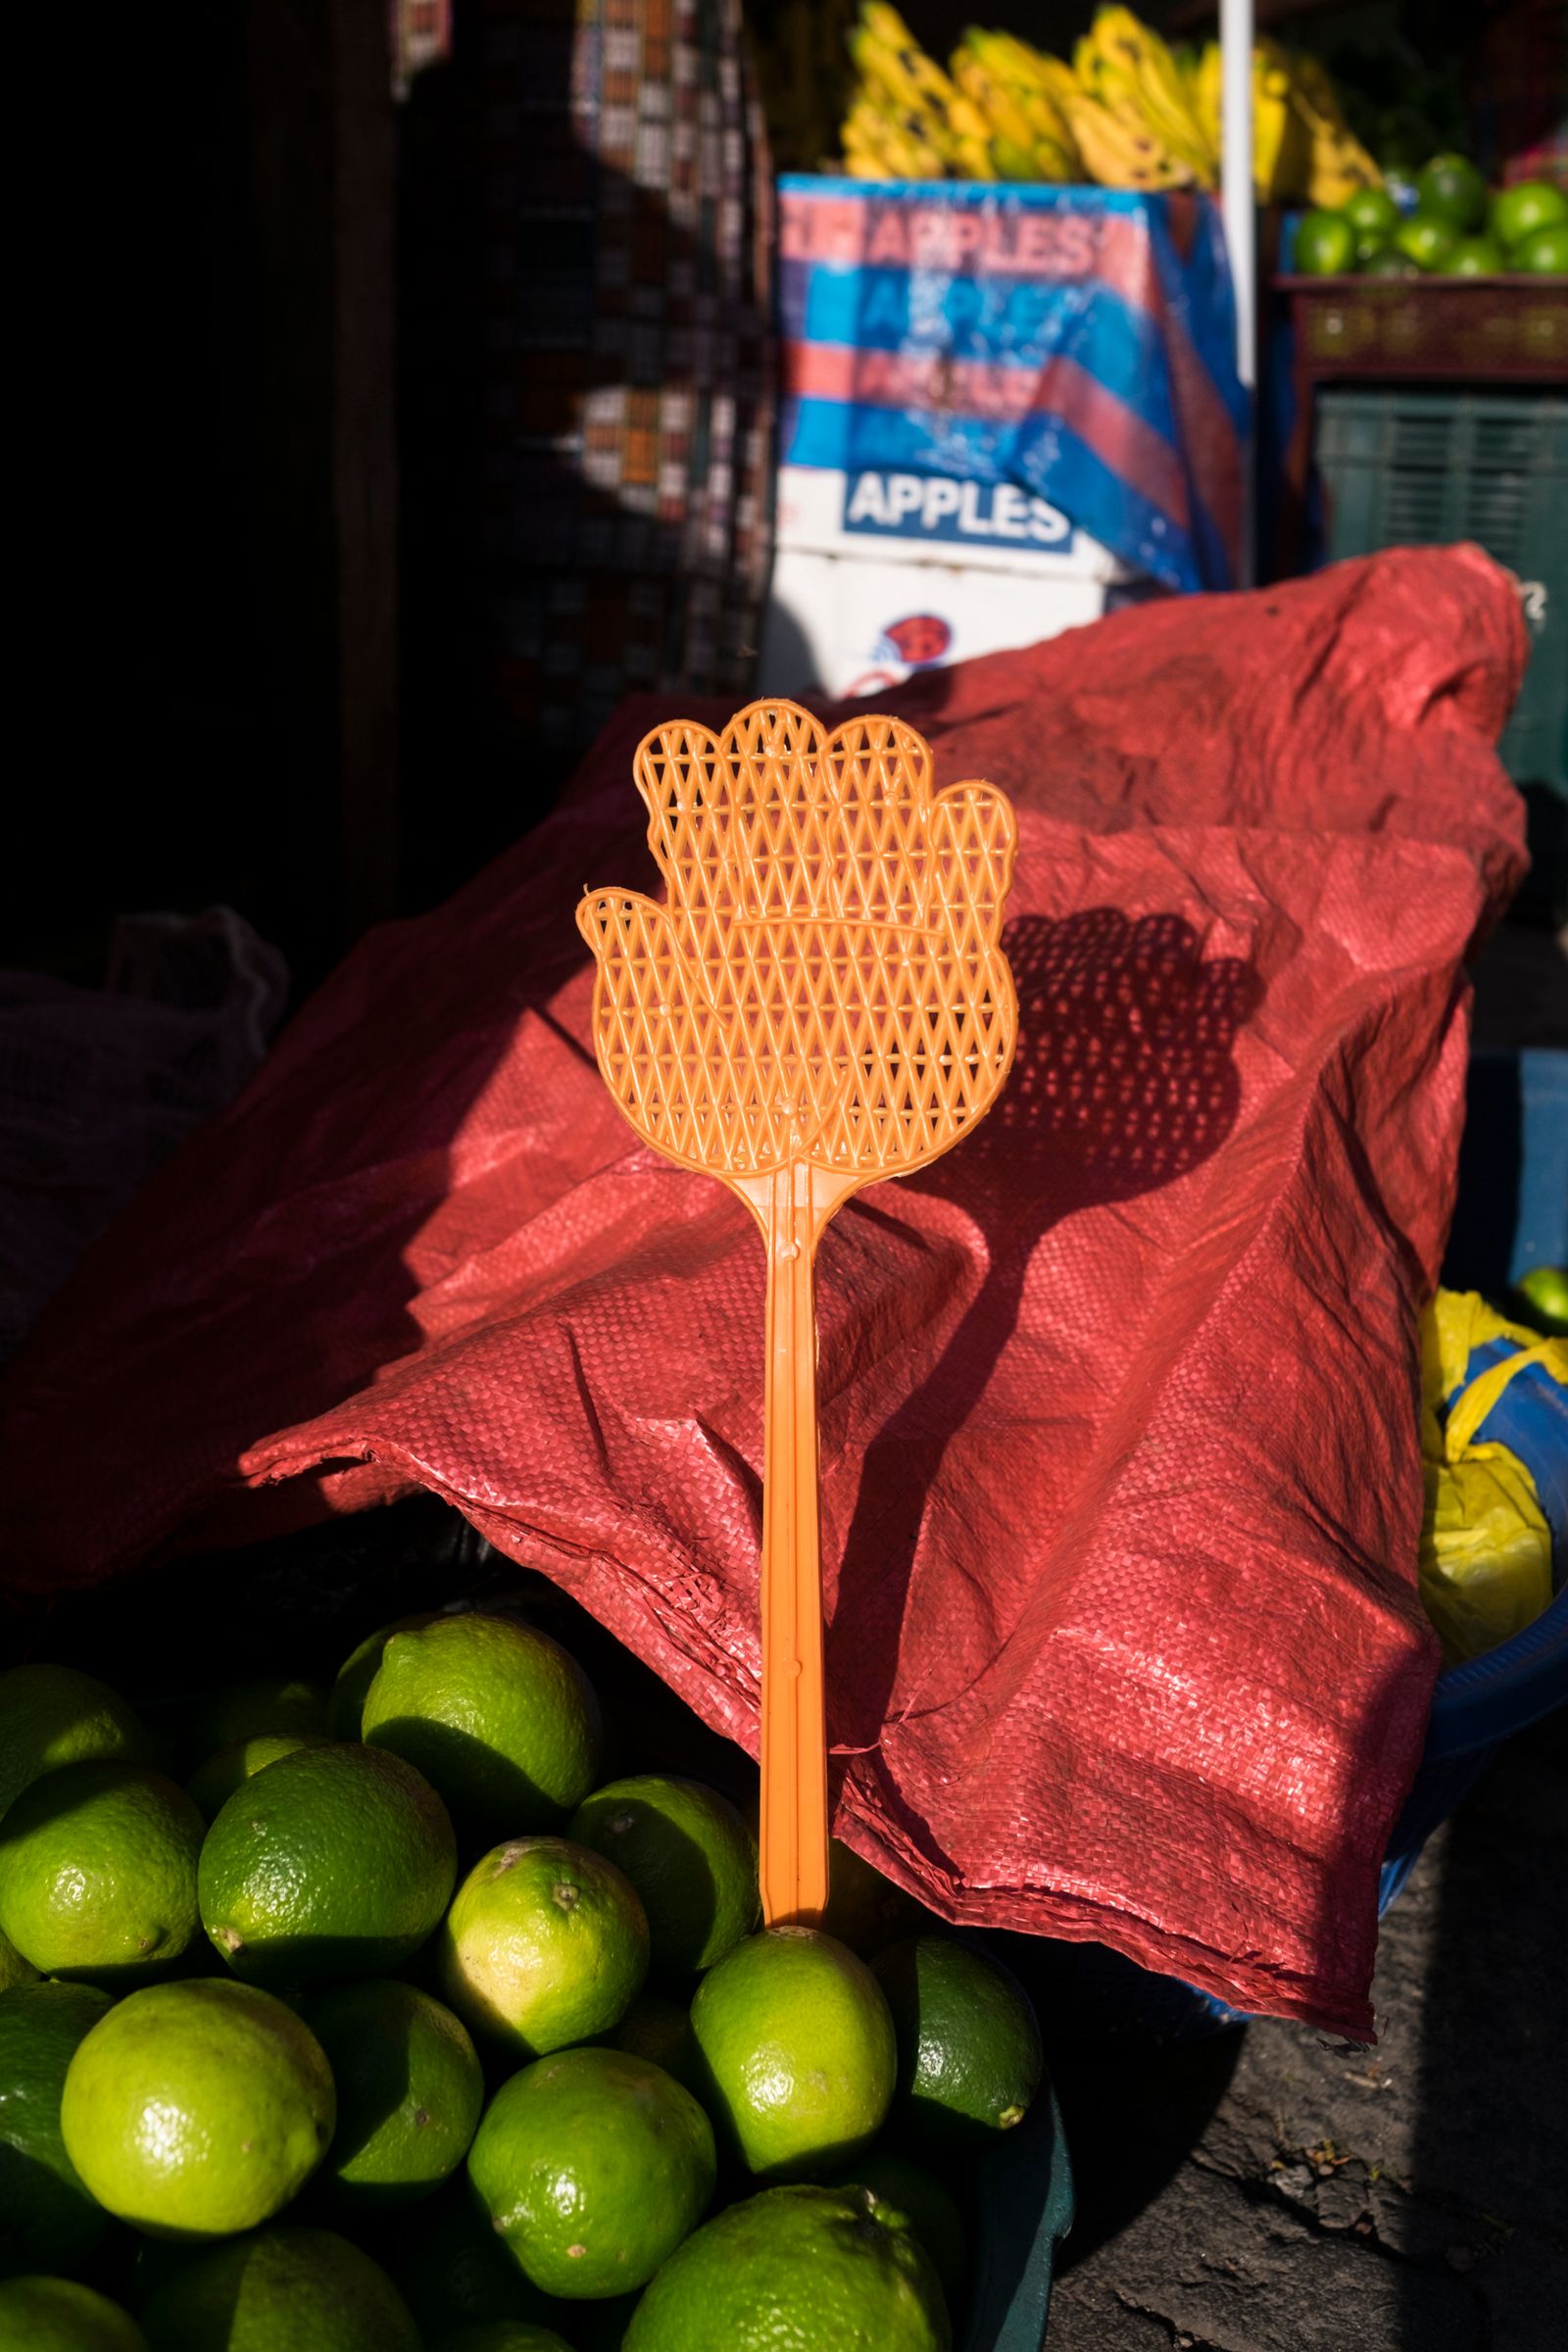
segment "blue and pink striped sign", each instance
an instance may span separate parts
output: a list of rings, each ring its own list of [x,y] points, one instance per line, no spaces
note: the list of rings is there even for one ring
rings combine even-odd
[[[855,470],[882,468],[1017,488],[1046,500],[1122,560],[1179,592],[1233,586],[1241,540],[1248,400],[1234,369],[1234,306],[1218,213],[1205,197],[1138,195],[1094,188],[921,182],[868,183],[846,178],[787,175],[780,182],[779,284],[784,376],[779,456],[788,465]]]

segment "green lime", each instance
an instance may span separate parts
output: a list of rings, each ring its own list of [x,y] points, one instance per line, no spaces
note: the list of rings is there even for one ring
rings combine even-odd
[[[147,2338],[135,2322],[118,2305],[85,2284],[63,2278],[30,2276],[12,2278],[0,2285],[0,2352],[149,2352]]]
[[[880,1955],[873,1968],[892,2013],[899,2048],[899,2083],[895,2115],[920,2140],[929,2144],[980,2144],[1022,2121],[1039,2087],[1044,2062],[1033,2005],[1009,1970],[973,1946],[947,1936],[929,1936],[906,1940]]]
[[[590,1792],[596,1776],[602,1740],[601,1711],[591,1687],[573,1658],[548,1636],[511,1619],[474,1613],[434,1619],[426,1627],[391,1636],[364,1704],[364,1735],[366,1741],[405,1757],[429,1779],[462,1824],[481,1836],[514,1838],[556,1826]]]
[[[502,2320],[475,2324],[440,2338],[432,2352],[571,2352],[564,2339],[551,2328],[521,2321]]]
[[[1340,217],[1348,221],[1356,232],[1358,240],[1369,240],[1374,246],[1386,245],[1392,238],[1402,217],[1398,206],[1384,186],[1358,188],[1339,207]]]
[[[936,2268],[951,2311],[961,2292],[968,2266],[967,2232],[957,2202],[947,2187],[925,2168],[894,2150],[879,2145],[831,2178],[823,2185],[845,2188],[858,2186],[873,2195],[877,2205],[901,2214]]]
[[[204,2238],[251,2229],[281,2209],[316,2169],[331,2136],[336,2107],[331,2074],[318,2042],[292,2010],[261,1989],[220,1978],[160,1984],[130,1994],[89,2031],[69,2063],[60,2125],[66,2149],[87,2188],[106,2209],[155,2234]]]
[[[1513,248],[1509,256],[1508,266],[1511,271],[1555,275],[1568,272],[1568,222],[1538,228]]]
[[[1488,224],[1493,237],[1508,252],[1541,229],[1568,224],[1568,194],[1549,181],[1532,180],[1499,190],[1493,198]]]
[[[396,2236],[385,2252],[386,2265],[422,2332],[431,2337],[454,2326],[496,2320],[545,2322],[553,2308],[517,2268],[463,2171],[430,2200],[396,2216]]]
[[[1353,270],[1356,252],[1357,233],[1353,224],[1340,214],[1321,210],[1307,211],[1298,225],[1295,250],[1295,264],[1298,270],[1308,275],[1338,275]]]
[[[1447,220],[1421,211],[1402,222],[1395,235],[1395,247],[1423,271],[1433,272],[1442,270],[1456,241],[1456,231]]]
[[[1484,176],[1470,161],[1457,155],[1446,154],[1433,158],[1416,175],[1418,210],[1463,236],[1479,228],[1487,215],[1488,193]]]
[[[661,2271],[638,2306],[623,2343],[626,2352],[950,2352],[951,2329],[938,2274],[901,2216],[863,2191],[792,2186],[772,2189],[727,2209],[690,2237]]]
[[[1420,274],[1419,268],[1400,251],[1392,247],[1383,247],[1371,251],[1358,261],[1357,273],[1372,277],[1412,279]]]
[[[567,1836],[616,1863],[636,1890],[648,1918],[652,1968],[662,1975],[688,1977],[710,1966],[757,1927],[760,1911],[756,1846],[743,1817],[728,1800],[712,1788],[693,1781],[651,1775],[618,1780],[594,1792],[573,1814]]]
[[[701,2058],[692,2031],[689,2005],[655,1991],[644,1991],[635,1998],[609,2038],[611,2046],[659,2066],[702,2101],[705,2087]]]
[[[1459,238],[1451,247],[1442,266],[1443,274],[1462,276],[1492,275],[1503,272],[1508,265],[1501,249],[1490,238],[1483,235]]]
[[[643,1984],[649,1962],[648,1925],[639,1898],[622,1873],[601,1856],[564,1838],[528,1838],[497,1846],[474,1866],[456,1892],[437,1943],[437,1977],[446,1998],[472,2029],[532,2057],[610,2032]]]
[[[79,2042],[111,2007],[110,1995],[85,1985],[49,1983],[18,1986],[0,1996],[0,2275],[21,2270],[76,2273],[86,2266],[110,2226],[109,2218],[90,2195],[66,2151],[60,2128],[61,2097],[70,2063]]]
[[[323,1742],[316,1736],[279,1732],[237,1740],[208,1757],[186,1783],[187,1792],[207,1822],[212,1822],[232,1793],[257,1773],[285,1756]]]
[[[547,2293],[570,2299],[600,2299],[640,2288],[697,2225],[712,2196],[717,2170],[711,2125],[695,2099],[660,2068],[618,2051],[580,2047],[541,2059],[506,2081],[485,2112],[468,2157],[468,2175],[497,2230],[531,2282]]]
[[[332,1743],[295,1751],[245,1782],[223,1806],[206,1837],[199,1873],[201,1914],[208,1936],[238,1976],[287,1984],[384,1972],[408,1958],[437,1926],[456,1878],[456,1840],[445,1807],[418,1772],[399,1756],[356,1744]]]
[[[40,1973],[18,1952],[7,1936],[0,1933],[0,1993],[36,1983]]]
[[[318,2181],[318,2192],[344,2213],[406,2205],[434,2192],[463,2160],[477,2125],[484,2095],[482,2071],[466,2029],[446,2007],[412,1985],[388,1980],[332,1986],[305,2004],[302,2014],[327,2055],[337,2091],[337,2124],[330,2154]]]
[[[327,1736],[327,1696],[318,1686],[301,1680],[271,1677],[249,1680],[218,1689],[196,1708],[189,1727],[190,1743],[198,1757],[209,1757],[241,1741],[280,1735],[323,1739]]]
[[[150,1740],[139,1719],[119,1695],[95,1678],[68,1667],[42,1664],[17,1667],[0,1674],[0,1818],[25,1787],[44,1775],[71,1763],[99,1759],[144,1762],[150,1757]]]
[[[126,1762],[102,1760],[69,1765],[33,1783],[14,1801],[0,1830],[0,1928],[25,1959],[45,1974],[95,1978],[117,1985],[136,1980],[179,1957],[195,1936],[197,1862],[205,1825],[184,1790],[150,1768]]]
[[[1568,1334],[1568,1268],[1541,1264],[1526,1270],[1515,1287],[1515,1294],[1531,1323],[1551,1336]]]
[[[357,1645],[336,1674],[329,1698],[329,1730],[333,1740],[356,1740],[362,1739],[364,1702],[378,1669],[387,1643],[394,1634],[422,1628],[432,1622],[437,1612],[427,1611],[405,1615],[376,1630]]]
[[[150,2299],[142,2315],[153,2352],[420,2352],[419,2338],[409,2311],[385,2272],[357,2246],[329,2231],[285,2224],[213,2249],[181,2267]]]
[[[814,1929],[789,1926],[769,1929],[740,1944],[703,1979],[692,2005],[692,2024],[717,2115],[751,2173],[767,2178],[797,2177],[849,2159],[870,2143],[886,2117],[895,2086],[897,2059],[892,2021],[879,1985],[867,1966],[836,1939]]]

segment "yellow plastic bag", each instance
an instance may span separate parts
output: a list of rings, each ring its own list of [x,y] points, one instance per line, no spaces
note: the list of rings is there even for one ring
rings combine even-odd
[[[1427,1491],[1418,1565],[1422,1598],[1450,1664],[1482,1654],[1535,1621],[1552,1597],[1551,1537],[1532,1476],[1515,1454],[1503,1445],[1472,1441],[1507,1384],[1530,1365],[1539,1365],[1568,1387],[1568,1343],[1544,1339],[1496,1315],[1477,1294],[1440,1291],[1423,1315],[1421,1440]],[[1517,1343],[1517,1351],[1463,1387],[1473,1351],[1499,1337]],[[1462,1389],[1445,1422],[1440,1409]]]

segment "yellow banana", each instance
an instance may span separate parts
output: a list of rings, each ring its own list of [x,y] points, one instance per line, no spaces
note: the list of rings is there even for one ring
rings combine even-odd
[[[1068,119],[1081,159],[1093,178],[1102,185],[1149,191],[1176,188],[1191,184],[1191,172],[1150,132],[1132,132],[1093,97],[1081,92],[1068,105]]]
[[[1149,84],[1135,79],[1101,57],[1094,95],[1132,134],[1144,133],[1153,137],[1187,168],[1195,183],[1213,185],[1216,176],[1214,163],[1196,128],[1190,122],[1175,122],[1161,110]]]
[[[993,131],[1018,147],[1028,149],[1033,143],[1035,129],[1028,117],[1005,87],[992,75],[972,53],[956,53],[954,60],[955,75],[963,91],[982,110]]]
[[[1311,140],[1303,119],[1291,103],[1290,77],[1259,46],[1253,56],[1253,174],[1257,200],[1263,204],[1292,201],[1303,194],[1310,172]]]
[[[1199,61],[1194,87],[1194,114],[1215,156],[1220,156],[1222,135],[1222,56],[1218,43],[1210,41],[1205,46]]]
[[[1071,184],[1081,176],[1082,168],[1074,145],[1069,146],[1050,137],[1039,135],[1035,139],[1034,154],[1037,174],[1041,179],[1057,184]]]
[[[1197,177],[1210,185],[1217,176],[1217,155],[1188,104],[1182,78],[1168,48],[1125,9],[1114,8],[1101,11],[1091,35],[1096,59],[1095,94],[1109,104],[1113,89],[1133,95],[1156,136],[1193,167]]]

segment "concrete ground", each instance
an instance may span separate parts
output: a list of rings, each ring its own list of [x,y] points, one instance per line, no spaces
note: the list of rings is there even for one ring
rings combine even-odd
[[[1273,2020],[1197,2047],[1165,2048],[1123,2038],[1055,2046],[1060,2094],[1079,2186],[1079,2223],[1061,2254],[1049,2352],[1547,2352],[1568,2342],[1568,1708],[1512,1741],[1427,1849],[1382,1931],[1375,1995],[1379,2042],[1371,2051]],[[1485,948],[1476,969],[1476,1044],[1490,1046],[1568,1045],[1568,932],[1509,923]]]
[[[1062,2105],[1079,2181],[1079,2224],[1063,2251],[1049,2338],[1050,2352],[1544,2352],[1568,2340],[1568,1710],[1514,1740],[1429,1847],[1383,1929],[1375,1992],[1379,2040],[1371,2051],[1272,2020],[1195,2050],[1089,2044],[1060,2061]]]

